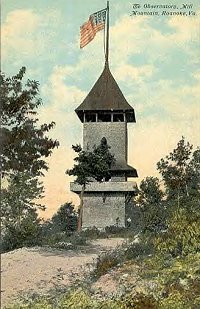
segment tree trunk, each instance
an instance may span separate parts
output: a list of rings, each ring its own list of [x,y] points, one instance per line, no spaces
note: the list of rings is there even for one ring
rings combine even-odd
[[[185,185],[186,187],[186,193],[187,197],[189,197],[188,186],[187,185],[187,181]]]
[[[180,185],[178,182],[178,191],[177,196],[178,210],[180,207]]]
[[[83,200],[85,188],[85,185],[82,185],[82,188],[80,196],[80,204],[79,213],[78,224],[77,231],[80,232],[81,232],[82,226],[83,209]]]

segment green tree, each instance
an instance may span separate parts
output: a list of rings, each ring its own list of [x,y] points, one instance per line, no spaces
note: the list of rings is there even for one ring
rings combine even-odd
[[[9,176],[8,183],[7,187],[2,189],[1,198],[1,209],[3,250],[11,250],[20,247],[24,245],[30,245],[35,243],[37,239],[39,231],[40,224],[40,220],[38,217],[37,209],[44,209],[46,208],[35,200],[41,198],[44,191],[42,183],[38,181],[37,177],[33,177],[28,173],[19,173],[15,172]]]
[[[191,252],[195,252],[200,250],[200,206],[199,202],[200,198],[200,149],[198,148],[192,153],[193,146],[182,137],[173,151],[163,159],[160,160],[157,165],[159,171],[162,176],[165,187],[168,207],[167,230],[164,234],[159,236],[157,243],[159,250],[176,255],[187,254]]]
[[[200,150],[198,147],[192,154],[192,156],[186,170],[188,182],[187,184],[188,188],[188,192],[187,196],[190,197],[196,197],[198,200],[200,197]]]
[[[74,205],[71,203],[65,203],[65,204],[61,206],[58,210],[56,214],[53,215],[51,220],[52,224],[52,229],[56,229],[57,231],[64,232],[68,233],[69,232],[75,231],[77,228],[77,222],[78,216],[74,208]]]
[[[145,179],[141,181],[140,186],[140,197],[139,195],[140,204],[145,206],[146,205],[157,204],[161,204],[164,194],[160,187],[160,182],[158,178],[150,176],[151,177],[146,177]]]
[[[195,253],[200,251],[200,212],[196,213],[192,212],[188,212],[186,209],[180,208],[179,209],[173,208],[174,211],[171,214],[167,219],[167,230],[163,233],[158,234],[155,240],[155,243],[160,252],[169,253],[173,256],[182,255],[186,255],[190,253]]]
[[[29,237],[31,232],[34,238],[34,223],[37,230],[39,220],[37,213],[37,208],[44,208],[34,200],[42,197],[43,189],[42,183],[38,181],[38,176],[44,176],[43,172],[49,169],[45,160],[52,152],[54,148],[59,146],[59,142],[48,137],[48,132],[55,126],[54,122],[40,125],[38,117],[38,109],[43,102],[39,96],[39,82],[31,80],[24,81],[24,77],[26,70],[23,66],[15,76],[10,77],[6,77],[2,72],[0,76],[1,98],[1,126],[0,130],[1,150],[1,177],[3,178],[2,191],[2,204],[1,211],[3,228],[8,234],[4,234],[6,240],[6,235],[12,239],[11,235],[18,235],[20,240],[15,242],[16,246],[23,243],[25,238]],[[30,228],[26,228],[28,223]],[[28,237],[28,231],[30,232]],[[27,236],[21,236],[22,234]]]
[[[165,211],[163,197],[164,199],[164,193],[161,189],[160,186],[160,182],[158,178],[154,177],[150,176],[152,177],[147,177],[143,180],[141,181],[138,194],[136,198],[136,202],[139,206],[141,208],[142,218],[142,227],[143,231],[155,231],[159,230],[164,227],[165,223]]]
[[[192,154],[193,145],[188,142],[186,144],[184,137],[178,142],[178,143],[176,148],[168,155],[164,159],[162,158],[157,164],[157,168],[161,175],[163,179],[167,194],[168,200],[173,199],[177,199],[178,206],[180,206],[180,199],[190,196],[193,185],[198,186],[198,182],[199,172],[197,167],[196,169],[197,159],[199,156],[199,149],[193,154],[193,158],[191,158]]]
[[[94,146],[93,151],[86,151],[82,149],[80,145],[73,145],[72,148],[77,155],[74,159],[75,163],[73,168],[66,171],[67,174],[71,176],[71,175],[76,177],[75,182],[82,186],[80,197],[79,215],[78,226],[78,232],[80,232],[82,226],[83,204],[83,200],[86,184],[93,180],[101,181],[105,178],[110,178],[110,170],[111,166],[115,161],[114,156],[109,152],[110,147],[109,147],[105,138],[102,138],[100,145]]]
[[[17,75],[11,77],[7,77],[2,73],[0,76],[1,98],[1,127],[0,131],[1,147],[1,170],[2,176],[8,175],[9,173],[14,171],[21,172],[30,172],[34,176],[43,175],[43,170],[47,170],[48,168],[45,158],[51,155],[53,149],[59,145],[58,141],[49,138],[46,134],[54,127],[55,123],[39,125],[38,123],[37,112],[38,107],[42,104],[42,100],[39,97],[39,85],[38,81],[28,80],[25,83],[23,79],[26,71],[25,67],[22,67]]]

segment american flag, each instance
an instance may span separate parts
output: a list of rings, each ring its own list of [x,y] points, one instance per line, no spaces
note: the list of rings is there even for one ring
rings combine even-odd
[[[97,32],[103,29],[104,29],[105,25],[106,15],[106,9],[105,9],[90,15],[90,16],[88,21],[83,24],[80,28],[80,48],[82,48],[87,45],[87,44],[93,40]]]

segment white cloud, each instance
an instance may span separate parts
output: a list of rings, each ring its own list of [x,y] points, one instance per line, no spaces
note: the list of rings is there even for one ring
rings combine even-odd
[[[197,83],[193,85],[177,85],[177,82],[170,80],[162,80],[146,82],[144,78],[139,84],[135,83],[137,86],[135,91],[131,91],[131,85],[128,91],[130,92],[126,97],[136,110],[136,115],[146,115],[143,117],[148,117],[148,115],[157,115],[158,121],[161,117],[163,119],[170,118],[172,121],[177,122],[190,121],[193,126],[193,120],[200,118],[200,108],[199,104],[200,100],[200,91],[199,87]],[[129,85],[127,80],[127,84]]]
[[[86,93],[75,86],[68,86],[65,80],[66,76],[73,74],[73,67],[67,66],[63,67],[55,67],[51,75],[50,76],[47,84],[42,87],[42,92],[49,100],[48,105],[41,108],[40,113],[40,122],[49,122],[50,119],[56,122],[56,130],[52,131],[51,136],[58,139],[62,145],[70,145],[73,143],[77,142],[77,127],[79,134],[81,129],[80,126],[80,122],[77,116],[73,110],[82,102],[86,95]],[[79,141],[81,138],[79,135]]]
[[[132,19],[129,15],[124,15],[110,28],[111,38],[111,45],[110,43],[111,48],[110,53],[112,53],[112,62],[116,63],[120,67],[122,63],[127,62],[129,56],[142,51],[144,45],[144,41],[146,34],[145,32],[146,28],[146,23],[147,17],[142,17],[139,19]]]
[[[137,67],[132,66],[132,65],[125,64],[116,68],[114,72],[114,77],[115,75],[116,79],[120,81],[121,80],[129,84],[138,83],[140,84],[141,83],[147,78],[151,77],[154,72],[155,74],[155,70],[154,66],[150,65],[145,65]]]
[[[199,71],[194,73],[193,72],[193,77],[198,81],[200,82],[200,72]]]
[[[196,11],[196,16],[192,17],[191,16],[185,17],[184,18],[180,16],[175,16],[171,18],[170,18],[168,23],[170,27],[174,28],[176,31],[176,33],[171,35],[170,37],[176,42],[183,44],[187,41],[199,41],[199,33],[198,28],[199,30],[200,24],[199,15],[200,11]]]
[[[47,57],[52,57],[50,47],[52,45],[53,39],[56,35],[55,29],[59,25],[60,19],[60,13],[56,10],[52,11],[47,9],[44,14],[40,14],[31,9],[19,9],[10,11],[6,17],[5,21],[2,25],[2,57],[4,61],[12,55],[20,54],[22,58],[27,57],[34,56],[43,55]],[[13,58],[16,60],[16,57]]]
[[[150,22],[152,17],[142,16],[138,16],[137,18],[133,18],[128,15],[122,15],[110,29],[110,62],[112,71],[117,78],[119,80],[127,82],[127,80],[134,80],[134,82],[142,83],[143,79],[150,77],[156,72],[157,62],[159,60],[164,62],[170,59],[170,56],[176,48],[180,48],[190,56],[195,53],[195,47],[192,51],[190,44],[199,34],[197,30],[199,21],[197,17],[166,18],[166,24],[174,31],[167,34],[156,28]],[[78,62],[74,67],[73,75],[77,77],[83,76],[87,72],[91,77],[101,70],[101,65],[104,61],[103,50],[103,32],[101,32],[96,35],[95,39],[82,50],[80,58]],[[136,67],[131,63],[134,61],[134,55],[141,54],[139,53],[145,54],[149,62]],[[192,57],[188,57],[187,63],[192,63],[195,59]],[[79,38],[77,37],[76,42],[78,48],[79,43]]]
[[[16,10],[10,12],[7,16],[5,23],[2,26],[2,52],[4,58],[8,54],[10,50],[18,50],[18,52],[22,52],[27,55],[35,51],[35,41],[33,38],[33,34],[38,28],[39,24],[41,20],[39,16],[31,10]]]
[[[199,28],[200,22],[197,15],[196,17],[174,17],[168,18],[166,23],[174,30],[174,32],[167,34],[157,29],[150,24],[151,17],[140,16],[136,18],[132,18],[128,15],[124,15],[110,28],[111,36],[111,45],[112,61],[116,63],[119,66],[125,62],[126,63],[129,57],[141,52],[148,54],[149,63],[155,62],[159,58],[165,59],[165,57],[168,57],[169,51],[178,46],[190,54],[190,50],[186,43],[199,40]]]
[[[30,10],[18,10],[12,11],[8,14],[4,25],[2,30],[4,35],[5,32],[5,36],[9,37],[13,37],[17,35],[20,35],[22,31],[26,34],[35,30],[37,27],[40,21],[40,19],[37,14],[35,14],[32,10],[28,9]]]

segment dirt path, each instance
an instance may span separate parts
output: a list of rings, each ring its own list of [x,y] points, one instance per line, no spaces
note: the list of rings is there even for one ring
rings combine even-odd
[[[124,240],[120,238],[114,238],[110,239],[103,239],[92,241],[90,245],[85,248],[81,251],[60,251],[51,249],[37,248],[24,248],[3,254],[2,255],[2,267],[1,277],[2,283],[1,287],[2,293],[2,307],[14,300],[17,295],[29,292],[35,292],[44,293],[57,286],[65,286],[69,285],[77,278],[84,280],[84,276],[85,272],[89,271],[89,265],[94,262],[100,252],[114,248],[122,243]]]

